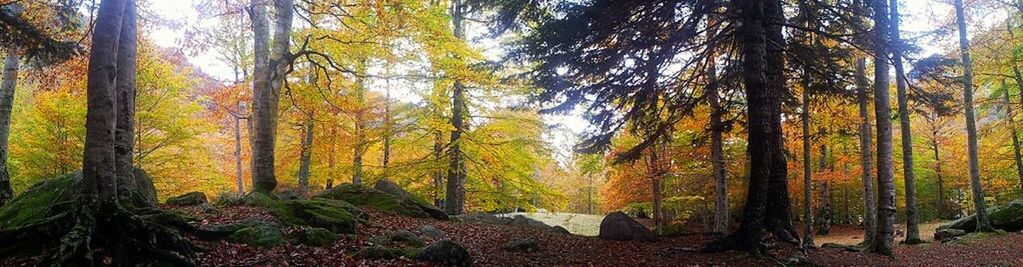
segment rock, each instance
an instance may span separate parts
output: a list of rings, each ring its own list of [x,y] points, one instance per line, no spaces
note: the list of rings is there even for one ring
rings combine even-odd
[[[442,210],[430,204],[424,200],[415,196],[401,188],[400,186],[395,183],[385,179],[375,182],[374,189],[390,194],[411,202],[418,206],[432,218],[440,220],[448,220],[449,216]]]
[[[936,240],[946,240],[957,237],[961,236],[966,235],[966,231],[958,229],[943,229],[941,230],[937,230],[934,234],[935,241]]]
[[[61,212],[69,210],[73,204],[75,192],[80,192],[80,187],[77,182],[76,175],[80,177],[79,173],[59,176],[55,178],[42,181],[32,186],[0,208],[0,230],[12,229],[37,223]]]
[[[650,242],[658,241],[658,237],[648,229],[622,212],[613,212],[605,217],[601,222],[598,237],[607,240],[616,240],[625,241],[636,240]]]
[[[402,230],[395,232],[390,235],[390,242],[399,242],[415,247],[421,247],[425,245],[425,242],[418,236],[411,232]]]
[[[371,207],[377,210],[396,213],[405,216],[421,218],[431,218],[430,214],[426,213],[419,205],[409,200],[375,189],[357,185],[349,184],[343,184],[322,192],[315,197],[320,198],[341,200],[357,206],[366,206]]]
[[[533,252],[539,250],[539,245],[537,241],[533,239],[527,238],[519,239],[515,240],[508,244],[503,247],[505,251],[518,252]]]
[[[418,228],[417,227],[417,232],[424,236],[434,239],[441,239],[446,237],[447,235],[445,232],[433,226],[429,225],[423,225]]]
[[[179,196],[168,198],[165,203],[169,205],[186,206],[196,205],[203,204],[207,203],[207,198],[204,192],[190,192]]]
[[[158,207],[159,203],[157,197],[156,189],[152,178],[142,169],[136,166],[134,166],[132,174],[132,178],[134,178],[134,184],[135,190],[127,190],[132,193],[129,202],[136,207],[151,207],[153,208]],[[124,200],[122,200],[122,204],[124,204]]]
[[[216,213],[219,211],[218,210],[207,203],[201,203],[203,204],[199,204],[198,207],[200,212],[206,214],[211,214]]]
[[[302,198],[302,194],[297,191],[297,190],[292,189],[288,189],[280,192],[276,194],[276,199],[281,200],[297,200]]]
[[[418,260],[425,261],[444,266],[472,266],[472,261],[471,256],[463,246],[449,240],[440,240],[429,244],[418,256]]]
[[[245,196],[244,201],[247,205],[263,207],[268,208],[283,221],[288,224],[302,226],[321,227],[336,233],[347,234],[354,234],[360,218],[353,215],[352,211],[361,213],[362,211],[349,204],[342,201],[320,198],[304,200],[286,200],[280,201],[271,199],[269,196],[259,193],[251,193]]]
[[[372,246],[363,247],[352,256],[358,259],[381,260],[395,259],[400,257],[411,258],[416,258],[420,251],[416,249],[411,249],[407,250],[398,248],[389,248],[377,245],[370,245]]]
[[[1018,231],[1023,230],[1023,199],[1016,199],[1004,205],[991,207],[987,209],[991,225],[996,229],[1008,231]],[[976,214],[970,215],[948,223],[937,228],[938,230],[953,229],[965,230],[967,233],[976,231]]]
[[[571,232],[567,229],[561,226],[554,226],[552,230],[552,232],[560,234],[571,234]]]
[[[327,229],[315,227],[303,227],[295,232],[295,239],[300,243],[305,245],[323,247],[333,244],[337,239],[337,235]]]
[[[283,242],[283,236],[279,228],[275,226],[266,224],[257,226],[243,228],[236,231],[227,238],[228,241],[247,244],[255,246],[266,247],[271,247],[279,245]]]

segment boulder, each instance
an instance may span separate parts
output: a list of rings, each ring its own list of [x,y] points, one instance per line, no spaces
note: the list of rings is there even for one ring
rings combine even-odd
[[[449,218],[446,212],[430,204],[424,200],[417,197],[401,188],[400,186],[395,183],[385,179],[375,182],[374,189],[390,194],[411,202],[418,206],[432,218],[440,220],[448,220]]]
[[[423,225],[416,229],[418,233],[424,236],[434,239],[441,239],[446,237],[447,233],[431,225]]]
[[[357,259],[380,260],[386,260],[404,257],[405,258],[416,258],[419,253],[419,249],[411,249],[389,248],[378,245],[370,245],[372,246],[363,247],[352,256]]]
[[[129,202],[136,207],[149,207],[153,208],[158,207],[159,203],[157,197],[156,189],[152,178],[146,172],[137,166],[133,168],[132,177],[134,181],[135,190],[126,190],[132,193]],[[124,200],[120,200],[124,204]]]
[[[941,230],[937,230],[934,234],[934,235],[935,240],[942,240],[942,241],[961,236],[966,235],[966,231],[958,229],[943,229]]]
[[[449,240],[440,240],[430,244],[419,253],[418,258],[419,260],[428,262],[443,266],[472,266],[472,258],[466,249],[459,244]]]
[[[302,198],[302,194],[296,190],[294,189],[286,189],[276,194],[276,199],[281,200],[295,200],[300,199]]]
[[[243,228],[236,231],[227,238],[228,241],[247,244],[255,246],[266,247],[271,247],[279,245],[283,242],[283,236],[281,231],[278,227],[267,224]]]
[[[315,197],[320,198],[341,200],[357,206],[367,206],[382,211],[391,212],[405,216],[421,218],[430,218],[430,214],[426,213],[419,205],[409,200],[375,189],[353,184],[342,184],[322,192]]]
[[[987,210],[989,216],[989,220],[993,228],[1008,231],[1018,231],[1023,230],[1023,199],[1016,199],[1004,205],[989,207]],[[938,227],[937,230],[954,229],[962,230],[968,233],[976,231],[976,214],[972,214]]]
[[[518,239],[511,242],[507,244],[503,247],[504,250],[512,252],[533,252],[539,250],[539,245],[537,241],[533,239],[527,238],[522,239]]]
[[[244,197],[244,204],[268,208],[284,222],[293,225],[325,228],[335,233],[348,234],[355,234],[356,226],[361,218],[352,213],[355,212],[364,215],[362,211],[342,201],[327,199],[289,200],[276,201],[263,193],[250,193]]]
[[[551,229],[554,233],[563,234],[571,234],[571,232],[567,229],[559,225],[560,226],[555,226]]]
[[[303,227],[294,233],[297,242],[305,245],[323,247],[333,244],[337,239],[337,235],[327,229],[315,227]]]
[[[414,247],[421,247],[425,245],[425,243],[420,237],[409,231],[402,230],[394,232],[390,236],[390,242],[398,242]]]
[[[198,205],[207,203],[207,198],[204,192],[190,192],[179,196],[168,198],[165,203],[169,205],[186,206]]]
[[[658,237],[648,229],[624,213],[620,212],[613,212],[605,217],[601,222],[598,237],[607,240],[612,240],[629,241],[634,240],[650,242],[658,241]]]

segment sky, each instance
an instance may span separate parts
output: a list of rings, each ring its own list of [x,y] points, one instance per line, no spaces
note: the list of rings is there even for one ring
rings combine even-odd
[[[954,36],[943,36],[937,39],[923,34],[934,30],[953,21],[954,13],[949,0],[901,0],[903,39],[921,38],[916,42],[922,47],[921,56],[940,53],[948,48],[955,48]],[[577,111],[573,114],[563,115],[546,115],[545,121],[550,125],[560,125],[557,130],[550,132],[547,137],[556,148],[554,157],[564,163],[571,151],[571,147],[576,141],[575,136],[585,131],[589,125]],[[213,21],[200,21],[193,4],[201,0],[150,1],[151,12],[171,21],[209,25]],[[210,76],[226,81],[232,79],[234,74],[227,64],[223,63],[212,53],[198,53],[189,57],[189,62]],[[157,45],[170,48],[178,48],[185,35],[184,30],[163,26],[154,29],[147,34]],[[411,90],[416,90],[416,87],[398,83],[389,83],[370,87],[382,91],[386,87],[392,87],[392,96],[402,101],[415,102],[419,100]],[[978,17],[981,21],[996,22],[1004,19],[1006,14],[984,14]],[[474,44],[490,55],[501,53],[488,51],[496,47],[493,43]]]

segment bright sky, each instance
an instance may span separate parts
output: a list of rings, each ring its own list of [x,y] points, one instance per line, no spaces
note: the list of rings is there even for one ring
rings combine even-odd
[[[910,39],[952,22],[954,18],[954,12],[949,0],[901,0],[903,39]],[[562,125],[561,130],[550,133],[548,137],[557,148],[559,155],[554,156],[560,160],[564,160],[575,141],[575,136],[582,132],[588,127],[588,123],[578,114],[550,116],[545,120],[552,125]],[[193,3],[200,0],[176,0],[174,1],[150,1],[152,11],[166,19],[174,21],[186,21],[190,23],[202,23],[208,25],[213,22],[199,22],[198,14],[193,7]],[[233,78],[233,71],[212,53],[202,53],[188,57],[189,61],[206,73],[218,79],[229,80]],[[165,47],[179,47],[180,40],[185,37],[183,30],[163,27],[153,30],[149,35],[159,45]],[[942,36],[938,39],[927,37],[917,40],[924,50],[923,56],[941,52],[943,47],[954,47],[953,36]],[[384,85],[392,87],[396,98],[411,102],[417,100],[409,90],[411,86],[405,85]],[[1003,20],[1006,14],[984,14],[980,20],[987,22],[997,22]],[[381,86],[371,86],[382,91]],[[494,46],[483,44],[479,46]]]

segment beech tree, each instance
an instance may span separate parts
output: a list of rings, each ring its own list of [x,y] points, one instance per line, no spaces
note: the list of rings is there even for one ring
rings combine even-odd
[[[980,179],[980,174],[978,154],[978,138],[973,103],[973,75],[972,64],[970,56],[970,45],[967,37],[964,5],[962,0],[955,0],[956,20],[959,38],[961,61],[963,68],[963,101],[966,123],[968,157],[972,196],[976,213],[977,223],[977,231],[989,232],[994,230],[990,224],[985,203],[985,196]]]
[[[252,25],[254,42],[253,99],[252,117],[254,122],[253,133],[252,166],[253,191],[267,193],[272,191],[277,185],[275,174],[275,146],[279,99],[285,76],[285,68],[289,66],[285,60],[291,57],[289,50],[294,5],[292,0],[272,0],[275,12],[273,42],[271,47],[266,1],[252,0],[249,8]]]

